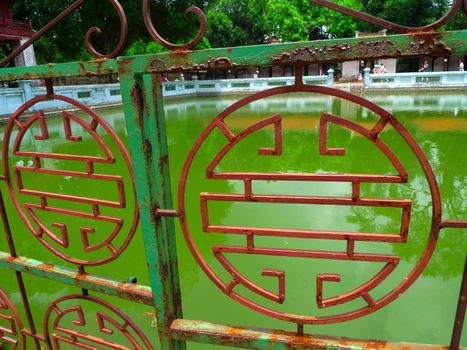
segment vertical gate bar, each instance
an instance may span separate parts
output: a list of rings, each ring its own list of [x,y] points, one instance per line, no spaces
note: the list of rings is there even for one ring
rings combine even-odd
[[[167,144],[162,96],[161,77],[151,75],[135,76],[120,67],[120,81],[130,148],[135,176],[135,180],[146,254],[161,346],[161,350],[182,350],[186,349],[185,341],[173,340],[169,329],[173,320],[182,317],[180,289],[173,218],[164,218],[156,214],[156,208],[172,209],[172,197],[169,173]]]
[[[17,282],[20,292],[24,308],[28,322],[33,338],[36,350],[40,350],[41,346],[37,337],[37,333],[30,306],[22,274],[18,271],[15,271]],[[10,226],[1,189],[0,190],[0,215],[3,225],[6,237],[9,250],[12,257],[15,258],[17,257],[16,249],[15,248]]]
[[[466,255],[463,275],[460,293],[459,300],[457,308],[456,317],[453,329],[452,337],[450,346],[450,350],[455,350],[459,349],[459,347],[462,335],[464,321],[466,312],[467,302],[467,255]]]

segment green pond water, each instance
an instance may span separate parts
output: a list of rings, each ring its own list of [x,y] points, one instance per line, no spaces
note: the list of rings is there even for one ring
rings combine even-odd
[[[371,112],[350,102],[318,94],[296,94],[271,97],[245,106],[226,119],[226,124],[235,134],[268,117],[280,113],[282,119],[283,151],[281,156],[259,155],[258,148],[274,148],[274,127],[270,125],[245,138],[229,152],[216,168],[219,172],[299,173],[396,174],[393,165],[372,143],[358,133],[335,125],[329,126],[327,147],[347,149],[344,156],[322,156],[319,152],[319,123],[322,113],[327,112],[352,121],[370,129],[379,119]],[[365,317],[337,324],[304,326],[306,333],[368,339],[448,345],[450,339],[467,247],[465,229],[446,229],[441,231],[435,251],[425,271],[411,287],[391,304]],[[465,219],[467,202],[466,171],[467,97],[462,93],[424,93],[372,94],[364,96],[394,114],[420,145],[434,170],[442,195],[443,219]],[[230,263],[242,274],[262,288],[277,293],[277,278],[260,275],[263,269],[283,270],[285,274],[285,299],[282,305],[265,298],[240,285],[234,288],[235,293],[272,310],[307,316],[332,316],[364,308],[367,304],[361,297],[340,305],[319,309],[316,303],[316,276],[320,274],[339,274],[341,281],[324,283],[324,297],[328,298],[347,293],[365,283],[383,268],[384,263],[302,258],[233,253],[226,255]],[[210,225],[285,229],[339,231],[397,235],[400,229],[402,210],[397,208],[303,204],[286,204],[213,201],[208,203]],[[374,300],[379,300],[398,286],[415,267],[426,246],[432,218],[431,197],[426,178],[414,154],[394,129],[387,127],[380,137],[396,155],[410,176],[407,184],[361,184],[361,198],[407,199],[413,201],[407,243],[355,242],[355,252],[394,255],[400,262],[391,274],[370,293]],[[186,319],[245,326],[291,330],[296,330],[296,325],[275,319],[251,310],[222,293],[201,269],[192,256],[176,218],[175,222],[184,314]],[[203,233],[200,206],[200,193],[244,194],[243,181],[206,179],[206,168],[226,143],[225,135],[213,130],[197,153],[190,168],[185,191],[187,226],[200,253],[215,275],[228,285],[232,278],[212,253],[212,248],[219,245],[246,246],[246,237],[242,234]],[[172,186],[176,206],[179,178],[186,158],[195,141],[215,116],[243,96],[165,101]],[[40,134],[39,123],[34,124],[26,133],[21,146],[23,151],[66,153],[90,156],[103,156],[103,152],[93,139],[72,122],[73,135],[83,137],[81,142],[65,140],[62,117],[47,119],[50,140],[38,140],[33,137]],[[23,179],[24,188],[117,201],[116,183],[45,174],[25,173]],[[84,252],[79,227],[94,227],[96,234],[88,234],[91,244],[99,241],[98,233],[112,230],[111,224],[39,212],[40,221],[58,234],[57,222],[66,222],[70,239],[68,250],[48,239],[50,246],[80,259],[98,260],[108,256],[110,251]],[[117,260],[105,265],[85,268],[89,272],[123,281],[136,276],[139,284],[149,284],[140,226],[129,246]],[[352,188],[348,182],[253,181],[253,194],[352,197]],[[6,200],[18,254],[57,265],[74,267],[48,251],[28,230],[11,203],[6,185],[2,182],[0,187]],[[81,293],[78,288],[24,275],[29,299],[38,331],[42,334],[46,308],[60,296]],[[122,176],[126,193],[127,209],[102,208],[102,214],[124,218],[123,236],[131,226],[134,198],[130,190],[129,173],[111,137],[100,126],[98,130],[117,158],[116,164],[95,164],[95,172]],[[346,241],[336,240],[257,236],[254,241],[255,247],[282,250],[304,250],[346,252]],[[158,342],[150,307],[92,293],[118,307],[137,323],[157,349]],[[0,286],[10,295],[23,320],[27,324],[14,272],[3,269],[0,273]],[[127,135],[122,109],[99,110],[126,145]],[[85,171],[81,162],[44,160],[43,167],[80,171]],[[63,202],[52,198],[48,205],[89,212],[89,205]],[[95,306],[86,304],[87,324],[80,331],[96,329]],[[32,157],[10,155],[9,166],[32,166]],[[21,203],[39,203],[38,197],[16,194]],[[188,349],[215,349],[223,347],[190,343]],[[109,340],[127,344],[117,331]],[[6,239],[0,237],[0,250],[7,251]],[[117,236],[115,243],[121,245],[125,237]],[[69,326],[74,319],[69,316],[63,321]],[[461,345],[467,346],[467,335]],[[5,322],[0,317],[0,328]]]

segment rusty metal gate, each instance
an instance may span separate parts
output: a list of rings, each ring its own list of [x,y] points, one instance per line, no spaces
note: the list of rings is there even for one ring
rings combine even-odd
[[[466,306],[466,279],[464,274],[450,346],[420,345],[314,336],[308,333],[307,327],[356,319],[378,311],[404,294],[423,272],[436,248],[441,231],[467,227],[467,220],[451,220],[442,215],[442,200],[436,176],[418,142],[390,112],[362,97],[329,87],[308,85],[303,82],[303,68],[306,64],[396,57],[437,56],[467,53],[467,31],[435,32],[459,11],[467,12],[467,1],[454,0],[450,11],[437,22],[422,28],[403,27],[324,0],[311,1],[400,34],[386,36],[190,51],[205,36],[206,18],[197,7],[187,10],[200,18],[201,26],[197,37],[185,45],[175,45],[161,38],[152,22],[148,0],[143,1],[144,22],[153,38],[172,53],[117,58],[125,42],[128,29],[124,10],[116,0],[111,0],[121,20],[120,40],[116,49],[109,54],[101,54],[92,46],[93,28],[86,35],[86,46],[98,61],[0,69],[0,81],[39,80],[46,86],[46,94],[34,97],[8,118],[2,143],[2,163],[0,207],[7,252],[0,252],[1,277],[12,273],[18,286],[2,285],[11,279],[0,277],[0,345],[14,349],[71,348],[94,349],[185,349],[187,341],[255,349],[453,349],[459,348]],[[365,139],[389,161],[394,170],[392,174],[319,172],[257,171],[252,163],[246,170],[229,170],[220,165],[230,151],[259,131],[270,129],[272,145],[255,150],[259,157],[281,157],[285,147],[282,115],[275,114],[241,129],[232,126],[233,114],[243,107],[272,96],[309,93],[335,97],[363,107],[375,115],[375,122],[364,125],[331,113],[322,113],[319,124],[318,155],[334,159],[345,156],[347,149],[333,147],[331,126],[342,127]],[[205,128],[188,153],[181,171],[178,187],[171,187],[162,87],[162,74],[191,72],[213,68],[241,68],[263,66],[292,65],[296,82],[290,86],[276,86],[241,99],[224,110]],[[224,225],[214,222],[208,210],[213,202],[272,203],[392,208],[400,211],[400,225],[398,234]],[[181,231],[195,261],[221,293],[255,312],[295,325],[296,331],[251,328],[183,319],[175,234],[175,225],[180,225]],[[389,130],[397,134],[423,170],[431,198],[430,222],[426,222],[426,241],[419,260],[411,270],[383,293],[377,290],[396,269],[400,261],[400,256],[360,250],[361,242],[406,244],[411,238],[410,221],[414,202],[410,199],[372,198],[363,190],[370,184],[405,184],[411,178],[406,166],[382,135]],[[289,290],[284,270],[265,266],[260,275],[275,283],[267,286],[240,272],[230,258],[231,254],[267,257],[289,257],[303,259],[328,259],[341,262],[380,262],[382,267],[371,279],[350,291],[333,297],[325,297],[324,286],[341,280],[340,274],[322,272],[315,276],[316,287],[307,301],[297,300],[293,290]],[[54,78],[93,77],[119,75],[130,152],[104,117],[75,98],[54,93]],[[345,183],[350,186],[350,196],[319,196],[258,193],[254,186],[260,181]],[[202,168],[203,180],[230,181],[240,184],[236,193],[189,193],[190,173],[200,166],[196,161],[199,152],[213,135],[224,140],[221,149],[211,151],[213,160]],[[56,176],[98,182],[113,189],[111,198],[98,198],[75,191],[52,190],[44,180]],[[124,264],[146,262],[148,269],[147,285],[100,276],[99,267],[119,262]],[[77,289],[74,294],[56,293],[54,301],[44,310],[31,310],[31,296],[40,297],[40,292],[26,281],[29,277]],[[30,137],[37,141],[48,142],[59,137],[77,145],[91,140],[98,151],[93,155],[50,148],[33,150],[25,149],[22,144]],[[269,240],[278,237],[341,241],[342,251],[269,246]],[[153,307],[154,335],[142,330],[128,313],[131,307],[118,307],[111,302],[115,297]],[[71,109],[60,113],[60,131],[52,130],[43,111],[29,112],[30,108],[51,100],[68,103]],[[86,1],[78,0],[2,62],[2,67]],[[240,238],[237,244],[219,244],[208,248],[209,260],[202,239],[193,229],[205,234],[230,234]],[[135,240],[138,224],[142,230],[145,256],[130,257],[122,255]],[[28,230],[37,244],[33,256],[22,256],[16,253]],[[311,302],[326,313],[312,314],[299,308],[282,307],[289,297],[299,303]],[[359,301],[354,308],[338,308],[352,301]],[[112,167],[118,163],[126,170],[116,174]],[[42,177],[41,187],[33,186],[35,177]],[[153,343],[157,328],[160,344]],[[69,249],[79,247],[79,254]],[[28,163],[16,162],[19,157]]]

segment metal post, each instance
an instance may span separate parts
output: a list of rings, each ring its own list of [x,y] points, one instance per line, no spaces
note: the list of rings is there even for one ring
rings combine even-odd
[[[120,72],[120,80],[130,148],[132,156],[136,187],[147,260],[159,334],[162,350],[185,350],[185,342],[172,339],[169,328],[174,319],[182,318],[180,289],[173,218],[165,217],[156,214],[157,209],[172,209],[172,203],[168,159],[168,155],[162,95],[162,84],[160,76],[152,75],[133,76],[122,63],[119,68]]]
[[[459,349],[460,342],[461,340],[464,321],[466,312],[467,302],[467,254],[466,256],[464,270],[462,281],[460,294],[457,309],[455,322],[450,346],[450,350],[455,350]]]

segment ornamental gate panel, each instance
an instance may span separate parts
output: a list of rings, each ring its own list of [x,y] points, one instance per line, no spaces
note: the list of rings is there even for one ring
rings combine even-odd
[[[256,349],[459,349],[466,307],[466,279],[464,274],[450,345],[423,345],[314,336],[313,326],[348,321],[374,313],[405,294],[425,269],[445,232],[467,228],[467,220],[454,220],[443,216],[443,201],[436,176],[424,151],[402,123],[390,112],[362,97],[330,87],[308,85],[302,80],[305,64],[420,56],[466,55],[467,51],[467,31],[435,32],[459,11],[467,12],[467,1],[454,0],[448,13],[433,24],[418,28],[405,27],[323,0],[310,1],[400,34],[383,36],[191,51],[203,38],[207,25],[204,13],[194,6],[186,10],[200,18],[200,31],[191,42],[177,46],[161,38],[151,20],[149,0],[143,0],[143,19],[152,38],[173,52],[154,55],[118,57],[126,41],[128,28],[124,10],[117,0],[110,1],[120,17],[121,31],[116,50],[104,55],[93,47],[93,36],[101,30],[92,27],[86,35],[86,45],[97,61],[0,69],[0,81],[40,80],[47,88],[45,95],[33,97],[8,118],[3,136],[0,208],[4,233],[0,254],[0,348],[25,349],[185,349],[187,341]],[[233,69],[275,65],[293,67],[296,82],[290,86],[278,86],[241,98],[216,116],[197,137],[181,165],[178,186],[169,177],[169,149],[162,91],[162,74],[186,73],[209,69]],[[242,124],[236,123],[238,112],[271,97],[287,95],[332,97],[366,110],[373,119],[361,123],[346,117],[345,112],[324,110],[319,119],[317,139],[301,156],[305,160],[309,152],[339,166],[337,171],[291,169],[285,160],[289,151],[299,146],[288,136],[285,117],[279,112]],[[257,313],[296,326],[296,332],[246,327],[248,321],[236,326],[184,319],[177,256],[176,233],[177,225],[194,260],[223,295]],[[242,222],[218,222],[213,212],[222,204],[240,203],[272,216],[274,206],[323,206],[359,208],[398,212],[397,232],[381,232],[378,226],[359,230],[294,227],[292,218],[288,218],[286,227]],[[107,118],[78,100],[54,93],[54,82],[57,78],[115,76],[119,77],[130,152]],[[415,234],[411,224],[418,212],[417,194],[407,199],[402,188],[413,179],[410,172],[415,165],[421,169],[419,177],[426,185],[429,200],[417,262],[401,273],[401,256],[378,246],[397,245],[404,248]],[[333,296],[326,290],[343,282],[341,274],[330,271],[316,271],[312,287],[300,283],[298,288],[311,288],[305,293],[297,290],[296,277],[287,272],[287,262],[300,263],[304,274],[315,273],[308,261],[329,261],[333,264],[373,263],[375,274],[351,284],[352,288]],[[365,169],[365,162],[353,167],[352,145],[336,137],[336,130],[346,130],[367,143],[369,161],[386,163],[385,171],[375,175]],[[85,2],[78,0],[0,63],[1,68]],[[70,105],[55,118],[48,118],[40,103],[56,99]],[[348,185],[348,194],[316,195],[307,190],[311,184],[332,188]],[[136,266],[147,265],[147,276],[120,278],[119,269],[128,264]],[[228,162],[234,153],[254,155],[256,162]],[[34,310],[30,303],[45,300],[48,306],[43,310]],[[256,259],[247,272],[238,259]],[[34,242],[34,251],[22,256],[27,241]],[[138,315],[138,304],[152,308],[153,312]],[[373,192],[379,186],[390,190],[378,198]],[[388,142],[386,134],[394,134],[401,146]],[[286,193],[289,184],[295,184],[302,190]],[[201,182],[205,191],[193,190],[193,182]],[[399,147],[409,150],[410,158],[401,157]],[[340,243],[340,249],[326,247],[328,241]],[[199,154],[209,154],[209,162],[200,162]],[[260,187],[265,183],[274,185],[269,192]],[[91,183],[98,183],[99,191],[92,190]],[[158,332],[160,344],[154,343]]]

